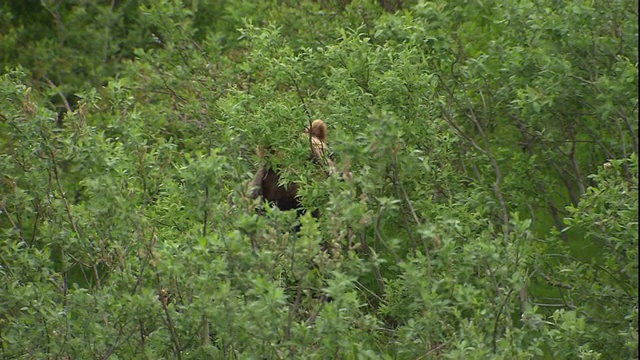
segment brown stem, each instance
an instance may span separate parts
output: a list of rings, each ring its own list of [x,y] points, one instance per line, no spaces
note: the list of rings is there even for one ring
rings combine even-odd
[[[291,338],[291,331],[293,324],[293,319],[295,315],[299,310],[302,294],[302,279],[299,279],[297,284],[296,297],[294,303],[290,306],[288,318],[287,323],[287,327],[285,331],[285,337],[288,342]],[[294,349],[293,344],[289,350],[290,356],[294,356]]]
[[[2,206],[2,213],[3,211],[14,229],[18,231],[19,235],[21,241],[24,241],[23,237],[23,233],[21,228],[15,222],[9,211],[6,207],[3,202],[0,202]]]
[[[178,360],[181,360],[181,347],[179,341],[169,310],[165,301],[160,301],[161,305],[165,314],[165,319],[169,330],[172,343],[173,347],[173,351]],[[159,274],[156,274],[156,279],[160,288],[161,280]],[[158,288],[159,292],[163,289]]]
[[[373,268],[374,270],[374,275],[376,282],[378,285],[380,289],[381,293],[385,293],[385,288],[384,279],[382,275],[381,276],[380,268],[378,264],[375,264]],[[371,250],[369,247],[365,237],[362,237],[361,241],[362,247],[364,254],[370,255],[371,254]]]
[[[103,62],[105,66],[108,62],[109,57],[110,41],[110,32],[112,20],[111,17],[113,15],[113,11],[115,6],[116,0],[111,0],[111,4],[110,5],[106,23],[105,26],[105,35],[104,54],[104,58]]]
[[[382,235],[380,231],[380,224],[382,217],[382,213],[383,207],[379,205],[378,211],[374,227],[374,231],[375,237],[382,245],[386,247],[388,251],[392,254],[396,263],[400,263],[402,260],[395,251],[392,247],[390,247],[382,237]]]
[[[203,217],[203,225],[202,232],[203,238],[206,238],[208,225],[209,209],[209,188],[208,184],[205,184],[205,207]],[[202,323],[203,324],[202,341],[203,345],[205,346],[209,345],[210,339],[210,326],[209,322],[204,313],[203,313],[201,317]],[[208,147],[208,151],[209,157],[211,154],[211,143]]]
[[[392,164],[393,169],[392,172],[392,181],[394,186],[401,197],[405,208],[408,207],[417,225],[420,225],[420,222],[416,215],[412,205],[404,188],[399,178],[398,173],[399,172],[398,168],[397,159],[394,158]],[[412,253],[415,256],[416,249],[417,245],[412,231],[406,216],[406,210],[402,212],[402,218],[404,222],[404,228],[408,235],[411,243]]]
[[[621,118],[623,119],[629,133],[631,137],[632,145],[632,151],[636,153],[638,153],[638,143],[636,131],[634,131],[632,124],[629,118],[623,110],[621,105],[621,108],[619,112]],[[634,108],[637,107],[637,102]],[[636,123],[637,125],[637,120]]]
[[[445,120],[462,138],[471,144],[474,148],[487,157],[491,164],[495,174],[496,179],[492,187],[495,195],[498,200],[502,211],[503,233],[503,238],[505,242],[508,240],[509,232],[509,225],[508,227],[509,218],[508,209],[500,188],[502,181],[502,174],[498,164],[494,156],[492,155],[486,135],[475,118],[472,111],[470,117],[475,124],[484,140],[486,148],[485,149],[478,145],[475,140],[465,133],[455,121],[449,111],[441,103],[440,105],[442,113]],[[448,92],[450,97],[457,103],[451,91],[444,85],[444,81],[441,79],[440,81]]]
[[[503,310],[505,306],[513,291],[511,288],[503,300],[501,304],[495,319],[494,322],[493,339],[492,337],[493,353],[495,354],[497,351],[497,332],[499,320],[501,316]]]
[[[545,280],[549,285],[555,286],[557,287],[569,289],[573,289],[573,286],[553,279],[549,276],[540,270],[538,269],[535,271],[540,274]]]
[[[580,196],[585,193],[585,187],[583,181],[582,183],[581,173],[579,169],[579,166],[577,162],[575,157],[576,149],[576,141],[572,141],[571,150],[569,156],[570,161],[576,178],[578,179],[577,183],[579,191],[579,196]],[[572,136],[573,139],[576,136]]]

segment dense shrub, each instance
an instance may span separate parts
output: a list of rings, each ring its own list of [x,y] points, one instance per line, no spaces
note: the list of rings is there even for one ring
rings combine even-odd
[[[4,71],[0,84],[0,278],[0,352],[3,358],[401,358],[442,358],[505,359],[558,358],[618,359],[638,357],[638,92],[638,2],[476,1],[128,1],[2,3],[0,7],[0,49]],[[303,204],[323,209],[320,220],[270,208],[248,198],[245,187],[260,160],[254,153],[255,146],[271,146],[280,156],[271,159],[287,180],[300,182]],[[319,180],[306,160],[308,145],[299,134],[317,117],[330,124],[329,140],[341,167],[354,172],[354,181]],[[299,234],[289,231],[296,220],[303,223]]]

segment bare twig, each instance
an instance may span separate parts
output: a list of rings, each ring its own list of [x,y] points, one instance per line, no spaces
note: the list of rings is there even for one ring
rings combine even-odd
[[[64,95],[54,83],[45,75],[43,75],[43,77],[51,88],[54,89],[59,96],[62,100],[65,107],[68,112],[72,112],[72,110],[68,101]]]
[[[169,310],[165,301],[160,301],[162,307],[165,314],[165,318],[167,325],[169,331],[171,336],[170,337],[172,342],[174,354],[178,360],[181,360],[181,348],[177,334],[174,326],[172,320]],[[160,287],[161,281],[159,274],[156,274],[156,279]],[[161,290],[159,288],[159,293]]]
[[[493,338],[492,339],[493,353],[495,354],[497,351],[497,332],[499,320],[503,311],[504,308],[513,291],[511,288],[503,300],[500,306],[494,322]]]
[[[569,289],[573,289],[574,288],[572,285],[561,282],[553,279],[548,275],[543,272],[539,269],[536,269],[536,272],[540,274],[546,281],[549,285],[555,286],[557,287]]]
[[[287,327],[285,331],[285,336],[287,341],[291,339],[291,330],[293,326],[293,319],[295,315],[299,310],[300,305],[302,296],[302,279],[300,278],[297,285],[296,296],[294,303],[290,306],[288,318],[287,323]],[[294,348],[292,345],[289,349],[290,356],[294,356]]]
[[[288,74],[295,88],[302,107],[309,120],[309,128],[311,127],[311,123],[313,119],[309,110],[306,104],[304,97],[300,88],[297,80],[294,75],[289,72],[288,73]]]
[[[417,226],[421,225],[420,221],[417,216],[410,200],[401,180],[399,178],[399,169],[397,156],[394,152],[393,156],[392,165],[393,169],[392,174],[392,180],[397,192],[399,192],[402,196],[402,201],[406,208],[408,208]],[[412,254],[415,255],[417,244],[408,222],[405,215],[403,210],[403,219],[405,222],[405,229],[409,237],[411,242]]]
[[[489,160],[494,170],[496,179],[493,185],[493,190],[499,202],[502,212],[503,232],[503,236],[505,243],[508,239],[509,233],[509,218],[508,209],[500,187],[502,182],[502,174],[499,166],[495,158],[491,152],[486,134],[483,132],[472,111],[470,117],[478,129],[485,142],[486,150],[477,144],[475,140],[465,133],[455,121],[449,111],[441,103],[440,107],[444,118],[456,132]],[[449,94],[450,97],[456,102],[452,92],[446,86],[443,79],[439,77],[441,82]],[[462,107],[458,104],[461,109]]]
[[[104,54],[104,58],[103,62],[106,66],[107,62],[108,64],[110,45],[110,32],[112,20],[111,18],[113,14],[113,11],[115,7],[116,0],[111,0],[111,5],[110,3],[109,11],[106,22],[105,27],[105,37]]]

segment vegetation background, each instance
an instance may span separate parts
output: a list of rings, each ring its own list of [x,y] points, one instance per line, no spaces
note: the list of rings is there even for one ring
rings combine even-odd
[[[459,0],[443,1],[403,0],[4,0],[0,5],[0,355],[4,359],[592,359],[638,359],[638,0]],[[264,216],[256,213],[259,204],[247,198],[245,186],[261,160],[253,153],[257,145],[270,145],[281,153],[273,162],[289,180],[301,182],[304,203],[324,210],[318,222],[305,215],[301,233],[289,233],[296,214],[266,209]],[[311,166],[302,166],[308,146],[299,135],[311,119],[324,118],[330,126],[329,140],[341,167],[349,164],[355,175],[353,182],[316,181]]]

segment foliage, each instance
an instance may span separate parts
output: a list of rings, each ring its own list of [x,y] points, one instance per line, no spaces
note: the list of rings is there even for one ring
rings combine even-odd
[[[638,357],[638,96],[638,1],[576,2],[538,1],[224,1],[46,1],[38,3],[4,2],[0,7],[0,49],[4,71],[0,83],[0,288],[0,353],[3,358],[407,358],[539,359],[550,358],[622,359]],[[244,186],[261,160],[279,169],[286,182],[299,182],[303,205],[322,211],[320,219],[283,212],[249,199]],[[355,173],[353,181],[323,180],[307,160],[308,142],[302,132],[315,117],[329,123],[329,141],[341,167]],[[257,157],[255,146],[271,147],[278,156]],[[303,224],[300,233],[290,231],[297,220]]]

